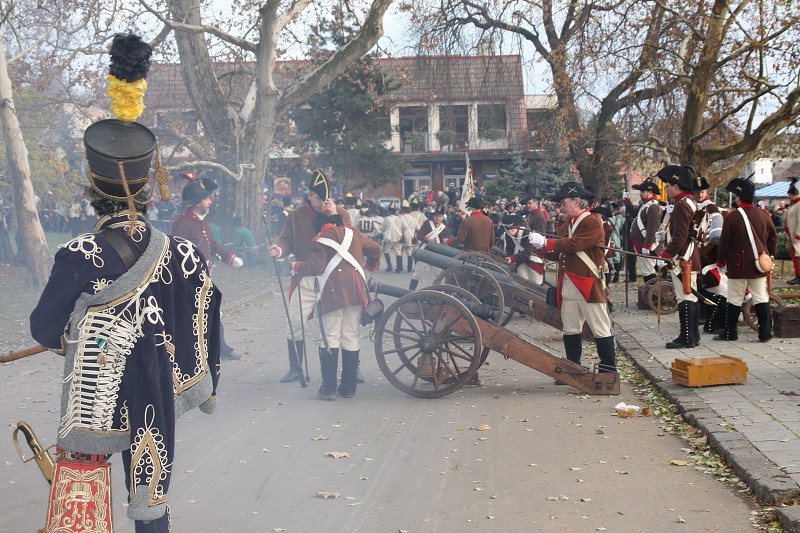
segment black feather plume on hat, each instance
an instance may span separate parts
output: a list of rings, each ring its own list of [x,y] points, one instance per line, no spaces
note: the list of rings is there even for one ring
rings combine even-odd
[[[787,194],[796,195],[800,195],[800,190],[798,190],[797,183],[800,178],[796,177],[791,177],[790,179],[790,183]]]
[[[116,34],[113,39],[110,54],[110,61],[109,72],[117,78],[130,83],[146,77],[150,66],[150,58],[153,50],[150,45],[142,40],[140,36],[132,34]]]

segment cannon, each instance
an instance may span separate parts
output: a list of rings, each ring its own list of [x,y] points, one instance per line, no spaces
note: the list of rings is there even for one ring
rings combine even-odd
[[[515,312],[524,315],[531,316],[538,320],[558,329],[562,328],[560,312],[556,306],[555,287],[549,284],[541,285],[534,284],[518,275],[489,266],[487,261],[480,266],[476,265],[473,257],[458,259],[459,254],[452,254],[460,251],[447,246],[432,244],[416,252],[415,259],[443,270],[433,283],[453,285],[466,289],[484,302],[503,310],[501,325],[506,326]]]
[[[597,372],[550,353],[547,349],[524,340],[491,319],[500,310],[462,287],[447,285],[436,285],[415,291],[380,283],[371,278],[368,285],[371,292],[398,297],[376,323],[374,335],[375,354],[381,371],[391,384],[410,395],[421,398],[439,398],[454,392],[471,380],[492,350],[590,394],[618,394],[620,387],[619,374]]]

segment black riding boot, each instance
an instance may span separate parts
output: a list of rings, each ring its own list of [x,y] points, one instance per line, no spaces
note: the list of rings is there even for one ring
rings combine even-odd
[[[392,270],[391,256],[387,253],[384,253],[385,260],[387,265],[386,272],[391,272]]]
[[[419,281],[419,280],[412,278],[410,281],[409,286],[409,290],[414,291],[418,285]]]
[[[714,340],[722,340],[733,341],[738,340],[738,321],[741,310],[741,306],[734,305],[728,302],[726,308],[726,317],[725,330],[721,334],[714,337]]]
[[[408,258],[407,256],[407,272],[413,272],[413,258],[409,256]]]
[[[598,368],[598,373],[605,373],[616,372],[615,353],[615,341],[613,336],[601,338],[596,338],[595,341],[600,361]]]
[[[608,272],[604,274],[606,283],[607,286],[611,284],[612,274],[609,272]]]
[[[565,349],[566,358],[573,363],[580,364],[582,352],[582,345],[581,334],[571,334],[562,336]],[[555,385],[565,385],[564,381],[555,380]]]
[[[300,375],[302,371],[302,359],[304,343],[304,340],[294,341],[291,339],[287,339],[289,358],[289,369],[285,375],[280,380],[281,383],[287,383],[297,381],[300,379]]]
[[[699,346],[701,338],[700,333],[700,312],[702,304],[698,301],[691,306],[691,310],[692,314],[691,316],[692,334],[694,346]]]
[[[770,304],[767,302],[754,305],[753,307],[757,316],[759,325],[758,336],[760,342],[768,342],[772,337],[772,316]]]
[[[695,346],[693,335],[693,326],[692,322],[693,314],[694,302],[686,301],[679,302],[679,315],[680,331],[679,336],[675,339],[666,343],[665,347],[668,349],[691,348]]]
[[[339,395],[345,398],[351,398],[355,395],[357,382],[356,377],[356,372],[359,359],[359,351],[351,351],[342,349],[342,370],[341,381],[338,390]]]
[[[402,273],[403,271],[402,257],[403,256],[400,255],[396,256],[396,266],[395,273]]]
[[[320,363],[322,378],[322,382],[317,396],[319,399],[328,401],[336,399],[337,383],[338,354],[339,348],[327,349],[320,347],[319,352]]]

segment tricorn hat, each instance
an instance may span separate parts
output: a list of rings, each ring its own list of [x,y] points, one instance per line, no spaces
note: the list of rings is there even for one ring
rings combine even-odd
[[[755,184],[750,180],[743,178],[735,178],[726,185],[725,189],[737,196],[744,202],[752,202],[754,198],[755,188]]]
[[[182,204],[187,207],[193,206],[215,193],[218,188],[217,183],[210,179],[206,178],[199,178],[188,183],[184,188],[182,192]]]
[[[387,206],[387,210],[392,210],[396,211],[397,209],[397,205],[396,201],[392,200]]]
[[[483,208],[483,201],[478,197],[471,197],[467,202],[467,207],[470,208],[474,209],[479,210]]]
[[[330,198],[330,189],[327,177],[321,169],[315,169],[312,175],[311,184],[308,188],[309,192],[313,192],[317,194],[320,199],[324,200]]]
[[[654,194],[659,194],[660,190],[659,186],[655,182],[650,180],[646,180],[640,184],[633,185],[632,188],[633,189],[641,191],[648,191]]]
[[[357,203],[357,198],[353,196],[352,192],[347,192],[344,198],[344,204],[347,206],[355,206]]]
[[[797,183],[800,178],[796,177],[792,177],[791,179],[790,177],[790,184],[787,193],[789,195],[796,195],[794,196],[800,195],[800,190],[798,190],[798,188]]]
[[[434,211],[433,212],[433,216],[439,215],[444,216],[446,213],[446,209],[444,205],[438,205]]]
[[[591,213],[596,214],[598,214],[606,217],[607,218],[612,216],[612,212],[610,208],[604,205],[600,205],[591,209]]]
[[[696,177],[696,173],[693,167],[689,165],[667,165],[657,172],[657,175],[660,179],[670,184],[678,185],[679,188],[686,191],[693,191],[694,183]]]
[[[568,182],[563,184],[559,190],[555,194],[551,196],[551,201],[559,202],[566,198],[579,198],[589,200],[594,199],[594,194],[584,188],[578,182]]]

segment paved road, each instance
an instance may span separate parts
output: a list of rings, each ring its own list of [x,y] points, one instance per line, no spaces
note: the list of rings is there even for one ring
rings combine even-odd
[[[366,338],[362,357],[367,383],[359,387],[356,399],[323,402],[316,399],[319,365],[311,353],[312,384],[308,389],[277,383],[285,368],[284,318],[275,286],[267,284],[264,297],[229,302],[225,315],[227,337],[244,359],[225,365],[217,413],[210,417],[194,410],[179,421],[177,455],[170,494],[174,531],[287,532],[620,531],[752,532],[751,513],[758,507],[729,486],[690,467],[670,465],[674,459],[685,460],[684,440],[664,432],[657,417],[618,418],[612,414],[616,402],[639,403],[629,384],[623,383],[620,397],[583,396],[528,368],[494,355],[481,371],[482,387],[467,387],[439,400],[420,400],[401,393],[382,377]],[[0,415],[8,428],[20,418],[31,423],[43,441],[52,442],[56,426],[61,359],[45,354],[3,367],[5,402],[0,403]],[[33,464],[21,465],[9,438],[0,438],[0,532],[31,532],[43,524],[47,487]],[[124,517],[125,495],[119,461],[114,459],[116,531],[128,533],[134,529]],[[550,328],[520,320],[511,324],[560,351],[560,336]],[[378,274],[386,280],[408,283],[408,275]],[[351,457],[335,459],[326,455],[330,451],[348,452]],[[341,493],[338,499],[316,497],[320,491]]]
[[[621,309],[613,315],[619,346],[631,356],[657,386],[678,405],[686,418],[709,435],[712,444],[762,501],[771,503],[796,501],[800,496],[800,338],[775,338],[767,343],[758,342],[757,333],[748,327],[740,327],[739,342],[714,341],[711,335],[703,335],[700,347],[687,350],[666,350],[664,344],[678,335],[677,313],[663,317],[659,328],[655,312],[637,310],[635,287],[631,285],[629,296],[630,307]],[[686,388],[671,381],[670,367],[675,358],[714,356],[724,354],[741,358],[748,366],[748,380],[745,384],[699,388]],[[800,506],[782,509],[784,524],[794,531],[800,531]],[[624,284],[614,287],[617,300],[624,303]]]

